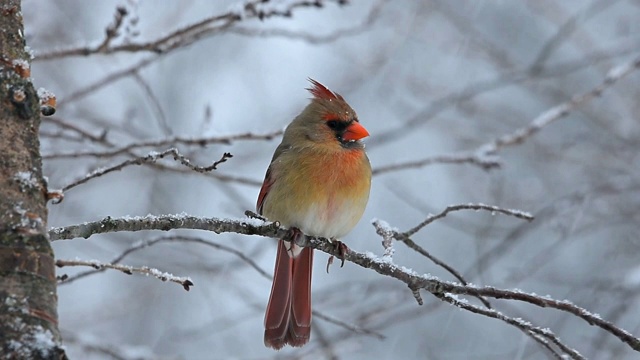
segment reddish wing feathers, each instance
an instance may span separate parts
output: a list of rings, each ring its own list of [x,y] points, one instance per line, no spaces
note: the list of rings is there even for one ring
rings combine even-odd
[[[274,182],[274,180],[271,174],[270,168],[269,168],[266,173],[257,201],[256,208],[256,212],[257,210],[258,214],[262,215],[262,210],[266,196]]]

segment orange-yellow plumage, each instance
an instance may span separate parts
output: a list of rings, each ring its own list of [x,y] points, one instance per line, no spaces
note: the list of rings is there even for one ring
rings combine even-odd
[[[363,151],[326,151],[309,147],[304,147],[298,151],[285,153],[270,167],[271,175],[278,180],[273,183],[265,201],[262,212],[267,218],[280,221],[285,227],[295,226],[306,234],[331,238],[344,236],[353,228],[362,215],[368,199],[371,169],[367,158]]]
[[[355,112],[340,95],[333,92],[314,80],[310,80],[314,86],[309,90],[314,97],[309,105],[288,126],[274,155],[258,198],[257,210],[270,220],[279,222],[287,227],[297,228],[305,234],[330,238],[338,238],[347,234],[361,218],[368,200],[371,181],[371,167],[360,139],[369,135],[365,128],[360,125]],[[312,249],[303,249],[280,240],[273,285],[265,319],[265,345],[277,349],[285,345],[302,346],[309,340],[311,315],[310,292]]]

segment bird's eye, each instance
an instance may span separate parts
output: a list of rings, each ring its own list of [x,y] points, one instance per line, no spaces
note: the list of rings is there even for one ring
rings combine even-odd
[[[340,124],[339,125],[339,121],[335,120],[330,120],[326,122],[326,123],[328,127],[334,130],[338,128]]]

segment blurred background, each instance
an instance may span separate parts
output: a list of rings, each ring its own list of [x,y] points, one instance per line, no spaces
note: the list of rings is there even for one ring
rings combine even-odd
[[[50,205],[49,226],[58,227],[111,217],[183,213],[205,217],[242,218],[245,210],[253,210],[263,176],[280,138],[199,145],[169,140],[157,146],[137,147],[113,155],[113,149],[146,141],[280,132],[308,104],[308,76],[346,97],[372,136],[365,140],[373,169],[428,157],[470,151],[525,126],[549,108],[600,85],[609,70],[640,55],[640,2],[631,0],[419,1],[317,1],[324,6],[294,6],[289,17],[273,16],[260,20],[244,9],[242,1],[61,0],[51,1],[23,0],[26,40],[36,56],[31,73],[35,84],[57,95],[57,113],[41,123],[41,144],[45,172],[52,188],[62,188],[92,171],[174,146],[198,165],[209,165],[227,151],[235,156],[212,173],[198,174],[167,158],[154,166],[128,167],[69,190],[60,205]],[[194,280],[192,291],[145,276],[106,271],[59,284],[60,327],[72,359],[270,359],[311,358],[546,359],[554,356],[522,332],[500,321],[463,311],[424,293],[425,305],[419,306],[404,284],[349,263],[325,273],[327,254],[316,253],[313,288],[314,324],[311,342],[304,348],[273,351],[263,346],[263,315],[272,282],[241,258],[210,244],[220,244],[245,254],[270,275],[275,257],[275,241],[266,238],[183,230],[170,232],[115,233],[53,243],[57,258],[110,261],[138,243],[176,235],[129,254],[120,262],[134,266],[149,266]],[[486,170],[473,164],[436,164],[381,173],[374,177],[369,204],[362,221],[344,240],[354,250],[380,255],[385,252],[370,220],[378,218],[403,231],[454,203],[482,203],[528,211],[537,217],[532,223],[487,212],[455,212],[420,231],[412,239],[477,285],[521,290],[570,301],[637,335],[640,331],[640,74],[633,73],[604,93],[519,144],[500,150],[501,168]],[[516,302],[492,300],[493,307],[509,316],[519,317],[553,331],[566,344],[592,359],[632,359],[638,355],[614,336],[566,313]],[[231,12],[242,15],[240,21],[211,21],[209,30],[194,38],[176,38],[163,51],[129,50],[124,45],[150,43],[196,22]],[[393,262],[452,282],[456,279],[424,257],[398,243]],[[100,47],[120,5],[126,10],[116,36],[104,47],[123,50],[77,57],[59,50]],[[271,1],[258,5],[265,11],[284,11],[299,0]],[[72,276],[92,269],[61,268],[58,273]]]

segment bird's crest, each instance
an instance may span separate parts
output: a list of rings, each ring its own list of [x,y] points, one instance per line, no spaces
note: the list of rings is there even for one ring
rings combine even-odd
[[[311,83],[314,86],[306,89],[314,96],[315,99],[321,99],[329,101],[334,100],[345,101],[339,94],[333,92],[317,81],[313,79],[309,78],[308,79]]]

